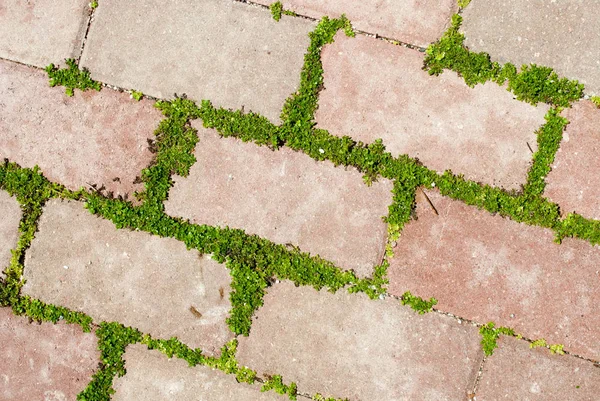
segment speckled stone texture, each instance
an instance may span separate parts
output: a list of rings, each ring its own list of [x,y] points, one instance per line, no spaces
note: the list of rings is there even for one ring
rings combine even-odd
[[[60,64],[67,58],[78,58],[88,22],[90,9],[88,0],[56,0],[50,1],[28,0],[1,0],[0,5],[0,57],[39,67],[44,67],[51,63]],[[5,72],[0,72],[1,77]]]
[[[297,382],[299,391],[364,401],[395,400],[465,400],[473,385],[482,357],[479,334],[475,327],[435,313],[420,315],[391,298],[384,301],[371,300],[363,294],[349,294],[342,289],[334,295],[324,290],[318,292],[308,287],[296,288],[292,283],[285,282],[269,287],[264,306],[255,314],[250,336],[239,338],[238,361],[264,375],[276,372],[289,381]]]
[[[188,251],[183,243],[173,239],[156,237],[143,232],[116,229],[112,222],[93,216],[79,203],[53,200],[48,203],[40,220],[38,232],[26,256],[24,277],[28,281],[23,288],[24,293],[44,301],[87,313],[98,321],[117,321],[137,328],[158,338],[168,338],[175,336],[192,348],[200,347],[207,354],[217,354],[223,345],[233,337],[225,322],[230,308],[229,295],[231,278],[226,267],[194,251]]]
[[[16,198],[10,196],[7,192],[0,190],[0,220],[0,278],[4,278],[3,270],[9,265],[11,257],[11,250],[16,247],[19,236],[19,225],[21,217],[21,210]]]
[[[5,158],[29,168],[38,165],[46,177],[74,190],[94,184],[118,195],[130,194],[135,190],[143,189],[142,185],[133,183],[142,170],[149,165],[153,156],[149,150],[147,140],[155,138],[153,133],[162,118],[161,114],[149,100],[135,101],[127,94],[105,89],[101,91],[75,91],[74,97],[67,97],[62,87],[49,88],[47,73],[42,71],[0,60],[0,159]]]
[[[476,397],[477,401],[517,400],[530,401],[540,400],[549,401],[596,401],[600,393],[600,367],[596,367],[593,363],[571,356],[552,355],[547,348],[539,348],[532,350],[527,342],[505,337],[501,337],[498,341],[499,348],[495,350],[493,355],[484,363],[483,374],[478,386]]]
[[[458,3],[453,0],[369,0],[346,2],[338,0],[323,1],[317,0],[282,0],[284,9],[293,11],[299,14],[319,19],[325,16],[337,18],[343,14],[350,18],[353,28],[414,45],[424,47],[440,38],[450,22],[451,16],[458,11]],[[257,2],[268,6],[272,3],[268,0],[261,0]]]
[[[555,243],[552,230],[517,223],[442,196],[432,190],[426,192],[440,215],[435,214],[425,200],[418,202],[416,212],[418,220],[412,221],[404,227],[389,268],[389,292],[398,296],[409,290],[415,295],[425,298],[434,297],[439,301],[436,308],[478,322],[494,321],[497,325],[510,327],[527,338],[544,338],[550,343],[561,343],[568,350],[589,358],[600,359],[600,316],[595,308],[600,302],[600,250],[581,240],[565,239],[561,245]]]
[[[308,34],[316,25],[309,20],[297,19],[275,22],[268,10],[233,1],[214,0],[192,1],[169,1],[149,0],[144,2],[124,1],[107,2],[97,9],[94,22],[90,30],[82,58],[82,65],[90,69],[94,78],[118,86],[136,89],[157,97],[170,98],[175,93],[185,93],[195,100],[210,99],[215,105],[253,111],[264,115],[273,121],[278,121],[285,99],[298,89],[304,54],[309,46]]]
[[[353,169],[335,168],[331,162],[317,162],[305,154],[285,148],[276,151],[232,138],[220,138],[216,131],[204,128],[196,121],[194,125],[199,131],[200,141],[195,150],[197,161],[186,178],[174,177],[175,184],[165,205],[167,214],[191,219],[195,223],[240,228],[251,234],[256,234],[277,243],[297,246],[303,251],[319,255],[345,269],[352,269],[361,276],[370,276],[374,266],[382,262],[388,228],[381,217],[388,215],[388,207],[392,202],[392,183],[387,180],[380,180],[369,187],[364,184],[360,173]]]
[[[600,219],[600,159],[598,155],[600,151],[600,109],[590,101],[582,101],[574,104],[572,108],[565,110],[562,114],[569,122],[552,166],[552,170],[547,177],[547,184],[544,195],[560,206],[561,213],[565,215],[572,212],[576,212],[587,218]]]
[[[158,350],[149,350],[143,345],[132,345],[127,347],[124,357],[127,374],[123,377],[115,379],[114,385],[115,393],[110,400],[115,401],[240,401],[244,400],[253,401],[284,401],[290,399],[286,396],[278,395],[272,391],[265,393],[260,392],[260,386],[237,382],[234,375],[228,375],[220,371],[201,366],[191,367],[185,360],[176,358],[169,359]]]
[[[75,400],[78,393],[85,389],[95,372],[100,361],[100,353],[97,347],[97,339],[94,333],[84,333],[80,326],[67,324],[60,322],[56,324],[48,323],[37,324],[28,322],[28,318],[15,316],[10,308],[0,308],[0,380],[0,399],[7,401],[40,400],[47,401],[60,401]]]
[[[559,75],[578,80],[586,85],[586,92],[600,94],[600,36],[595,25],[600,19],[600,0],[557,1],[539,0],[472,0],[463,13],[463,22],[461,30],[466,36],[465,44],[473,51],[483,51],[489,53],[493,59],[502,62],[510,62],[518,66],[531,63],[552,67]]]
[[[417,51],[364,36],[349,38],[339,32],[334,43],[324,47],[322,55],[324,68],[324,90],[320,93],[319,107],[315,116],[318,126],[338,136],[346,135],[369,144],[380,138],[393,155],[405,154],[418,159],[426,166],[440,172],[450,169],[456,174],[464,174],[467,179],[510,189],[518,189],[525,183],[532,156],[530,148],[535,152],[537,143],[535,131],[545,123],[544,117],[548,106],[534,106],[515,100],[508,91],[494,83],[487,83],[470,89],[456,73],[447,71],[437,77],[422,70],[424,54]]]

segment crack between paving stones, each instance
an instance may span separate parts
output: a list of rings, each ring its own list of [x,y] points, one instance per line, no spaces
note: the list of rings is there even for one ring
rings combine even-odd
[[[86,29],[85,32],[80,49],[79,48],[79,53],[76,59],[77,66],[78,64],[79,66],[81,60],[84,49],[93,19],[95,12],[95,8],[90,7],[88,6],[90,10],[89,12]]]
[[[473,386],[470,390],[468,394],[468,401],[472,401],[476,400],[477,390],[478,387],[483,375],[483,370],[488,357],[483,353],[481,362],[480,362],[478,370]]]

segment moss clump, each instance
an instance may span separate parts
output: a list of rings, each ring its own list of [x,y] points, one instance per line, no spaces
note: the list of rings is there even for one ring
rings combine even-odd
[[[59,85],[65,87],[65,93],[69,96],[73,96],[76,88],[84,91],[90,89],[101,91],[101,84],[98,82],[91,79],[89,71],[85,69],[80,70],[75,60],[73,59],[65,59],[68,68],[60,69],[53,64],[48,65],[45,69],[50,79],[49,84],[52,87]]]

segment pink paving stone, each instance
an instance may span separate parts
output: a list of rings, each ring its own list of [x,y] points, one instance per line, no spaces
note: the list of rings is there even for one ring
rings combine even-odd
[[[380,137],[393,155],[405,154],[420,159],[427,167],[440,171],[450,169],[457,174],[464,174],[466,178],[511,189],[517,189],[525,183],[532,156],[527,144],[536,151],[536,130],[545,123],[544,116],[548,109],[547,105],[535,107],[513,99],[508,91],[494,83],[487,83],[470,89],[455,72],[445,72],[439,77],[431,76],[423,70],[423,53],[364,36],[350,38],[338,33],[335,42],[323,48],[324,82],[325,89],[321,93],[316,118],[318,125],[336,135],[347,135],[369,144]]]
[[[171,238],[161,238],[142,232],[116,229],[112,222],[92,215],[80,203],[52,200],[45,206],[36,237],[26,255],[24,276],[27,281],[23,288],[23,292],[37,299],[86,313],[97,321],[117,321],[158,338],[177,337],[192,348],[200,347],[206,354],[218,354],[222,346],[234,337],[225,322],[230,309],[229,295],[231,278],[226,267],[195,251],[187,250],[183,243]]]
[[[110,400],[115,401],[246,401],[277,401],[290,400],[287,396],[278,395],[272,391],[264,393],[260,392],[260,386],[237,382],[234,375],[228,375],[220,371],[201,366],[190,367],[186,360],[175,358],[169,359],[158,350],[149,350],[143,345],[136,344],[128,347],[124,356],[127,372],[124,377],[116,378],[114,382],[115,393]]]
[[[477,401],[515,400],[528,401],[548,401],[597,401],[600,393],[600,368],[588,361],[569,356],[553,355],[545,348],[530,349],[529,343],[512,338],[502,337],[498,341],[499,348],[495,350],[493,355],[484,364],[483,374],[476,393]]]
[[[396,255],[391,261],[389,271],[389,292],[398,296],[408,290],[423,298],[436,297],[439,302],[436,307],[441,310],[482,323],[493,321],[498,325],[510,327],[527,338],[544,338],[550,343],[563,343],[566,349],[589,358],[600,358],[600,316],[597,312],[597,306],[600,302],[600,249],[580,240],[565,239],[561,245],[553,243],[553,231],[514,222],[428,191],[428,196],[440,214],[436,216],[425,200],[417,203],[417,220],[406,225],[394,251]]]
[[[49,88],[47,73],[13,63],[0,60],[0,158],[7,158],[25,167],[39,166],[46,177],[75,190],[90,184],[104,185],[108,191],[123,195],[141,189],[142,185],[134,185],[135,178],[152,161],[152,155],[148,148],[147,140],[154,137],[153,133],[162,118],[149,100],[135,101],[127,94],[105,89],[101,91],[76,91],[75,97],[67,97],[61,87]]]
[[[405,0],[401,1],[387,0],[374,0],[346,2],[342,1],[296,0],[282,0],[284,8],[306,16],[320,19],[325,15],[336,18],[344,14],[349,18],[354,28],[415,45],[424,47],[440,38],[443,33],[448,26],[452,15],[458,11],[458,3],[453,0]],[[266,5],[272,4],[267,0],[260,0],[257,2]]]
[[[28,0],[1,0],[0,5],[0,57],[40,67],[44,67],[51,63],[59,64],[67,58],[78,58],[87,26],[89,11],[89,0],[56,0],[50,1]]]
[[[21,217],[21,210],[19,204],[15,198],[10,196],[7,192],[0,190],[0,220],[0,278],[4,277],[3,270],[9,265],[11,257],[11,250],[16,247],[19,235],[19,230],[18,230]]]
[[[281,374],[285,380],[297,382],[299,391],[312,394],[317,393],[353,400],[466,400],[468,391],[472,388],[482,356],[479,334],[477,328],[436,313],[420,315],[391,298],[384,301],[371,300],[363,294],[350,294],[343,290],[333,294],[323,290],[319,292],[309,287],[295,287],[292,283],[283,282],[268,289],[264,305],[254,317],[250,335],[239,339],[238,359],[240,363],[256,370],[261,374]]]
[[[600,151],[600,109],[590,101],[582,101],[573,105],[572,109],[566,109],[562,115],[570,121],[565,131],[551,171],[548,176],[545,194],[549,199],[559,204],[563,216],[574,211],[586,217],[600,220],[600,159],[598,155]]]
[[[177,177],[165,206],[168,214],[189,218],[195,223],[240,228],[280,244],[295,244],[304,251],[319,255],[345,269],[354,269],[360,276],[369,276],[374,266],[382,262],[388,228],[381,217],[388,215],[388,207],[392,200],[392,182],[381,180],[369,187],[364,184],[360,173],[354,169],[335,168],[331,162],[317,162],[306,155],[286,148],[276,151],[232,138],[222,138],[213,130],[203,128],[200,123],[193,123],[199,131],[200,141],[195,150],[196,162],[187,178]]]
[[[55,324],[49,323],[36,324],[28,323],[28,318],[15,316],[10,308],[0,308],[0,380],[0,399],[7,401],[35,400],[58,401],[75,400],[78,393],[85,389],[100,362],[100,353],[97,348],[97,337],[92,333],[84,333],[79,326],[62,323]]]

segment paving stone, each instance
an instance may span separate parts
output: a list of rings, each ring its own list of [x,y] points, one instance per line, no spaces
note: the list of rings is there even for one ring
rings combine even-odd
[[[143,100],[138,103],[127,94],[105,89],[101,91],[76,92],[74,97],[66,97],[63,87],[49,88],[46,72],[0,60],[0,158],[7,158],[25,167],[39,166],[46,177],[75,190],[90,184],[104,185],[108,191],[123,195],[141,189],[143,185],[134,185],[135,177],[152,161],[152,154],[148,149],[147,140],[154,138],[153,133],[162,118],[161,113],[154,108],[151,101]]]
[[[185,360],[176,358],[169,359],[158,350],[149,350],[143,345],[137,344],[127,347],[124,358],[126,364],[127,374],[123,377],[115,379],[114,387],[116,391],[111,400],[116,401],[141,401],[145,400],[162,401],[230,401],[247,400],[266,401],[277,400],[282,401],[290,398],[278,395],[272,391],[264,393],[260,392],[260,387],[237,382],[235,376],[226,374],[220,371],[201,366],[190,367]]]
[[[240,228],[280,244],[295,244],[304,251],[319,255],[345,269],[354,269],[360,276],[370,276],[374,266],[382,262],[388,228],[381,218],[388,214],[388,207],[392,202],[392,183],[384,179],[368,187],[363,183],[361,174],[354,169],[334,168],[331,162],[317,162],[306,155],[286,148],[276,151],[232,138],[220,138],[216,131],[203,128],[200,123],[194,123],[200,134],[200,142],[195,150],[196,162],[187,178],[177,177],[165,206],[167,214],[189,218],[195,223]]]
[[[239,338],[238,361],[260,373],[281,373],[285,380],[297,382],[299,391],[364,401],[375,400],[466,400],[468,389],[472,388],[482,355],[479,335],[475,327],[459,323],[454,319],[434,313],[419,315],[390,297],[385,301],[372,301],[363,294],[350,294],[343,290],[334,295],[324,290],[318,292],[309,287],[295,287],[292,283],[284,282],[270,287],[264,301],[264,305],[256,314],[249,337]]]
[[[597,173],[600,169],[600,160],[597,155],[600,151],[600,110],[590,101],[582,101],[575,104],[570,109],[566,109],[562,115],[570,121],[565,131],[551,171],[547,177],[547,184],[544,195],[553,201],[559,204],[563,216],[574,211],[588,218],[600,219],[600,178]]]
[[[582,240],[566,239],[559,245],[553,242],[554,236],[552,230],[520,224],[444,197],[433,191],[427,191],[428,196],[440,215],[435,215],[426,201],[417,202],[417,219],[405,225],[389,267],[390,293],[400,295],[409,289],[415,295],[425,298],[434,297],[438,299],[437,309],[482,323],[493,321],[498,325],[510,327],[527,338],[544,338],[550,343],[564,343],[565,349],[590,358],[600,358],[600,317],[595,308],[600,301],[600,249]]]
[[[76,202],[49,201],[39,223],[39,231],[26,256],[24,292],[44,301],[87,313],[97,321],[117,321],[158,338],[178,337],[181,341],[193,348],[199,347],[208,354],[217,353],[223,345],[233,337],[225,322],[229,309],[230,276],[226,267],[194,251],[188,251],[184,244],[174,239],[152,236],[146,233],[127,230],[117,230],[111,222],[92,215]]]
[[[586,92],[600,94],[600,38],[594,25],[600,20],[600,0],[571,1],[523,0],[473,0],[464,11],[462,29],[466,37],[465,44],[473,51],[484,51],[490,54],[493,59],[502,62],[510,62],[518,66],[531,63],[553,67],[559,75],[578,80],[586,85]]]
[[[294,11],[302,15],[319,19],[326,15],[336,18],[344,14],[349,18],[354,28],[415,45],[424,47],[440,38],[448,26],[452,15],[458,11],[458,2],[451,0],[412,0],[404,1],[382,0],[372,0],[357,2],[306,0],[282,0],[285,9]],[[268,0],[259,0],[258,3],[269,6],[272,2]]]
[[[501,337],[498,341],[499,348],[494,351],[494,355],[488,359],[484,365],[483,373],[476,396],[477,401],[508,400],[516,400],[531,401],[535,400],[554,401],[570,400],[575,401],[592,401],[597,400],[600,393],[600,369],[589,362],[570,356],[553,355],[545,348],[530,349],[528,342],[505,337]]]
[[[392,155],[407,154],[420,160],[428,167],[440,171],[450,169],[457,174],[464,174],[465,178],[517,190],[525,181],[532,156],[527,144],[536,149],[536,130],[545,123],[544,116],[548,109],[547,105],[535,107],[513,99],[508,91],[494,83],[487,83],[470,89],[456,73],[448,71],[435,78],[422,70],[423,53],[364,36],[349,38],[342,33],[337,35],[334,43],[323,48],[324,82],[325,89],[321,93],[316,118],[318,125],[336,135],[347,135],[369,144],[380,137]]]
[[[210,99],[215,105],[253,111],[264,115],[274,121],[278,121],[285,99],[298,88],[304,55],[309,45],[308,33],[315,27],[315,23],[302,19],[290,19],[276,23],[267,10],[233,1],[214,0],[196,1],[169,1],[150,0],[142,2],[120,1],[107,3],[98,8],[88,36],[81,63],[90,69],[94,78],[126,88],[135,88],[151,95],[163,98],[171,97],[173,93],[185,93],[196,100]]]
[[[51,63],[59,64],[67,58],[78,58],[87,26],[89,13],[88,0],[25,1],[21,0],[3,0],[0,4],[0,57],[40,67],[44,67]]]
[[[7,192],[0,190],[0,216],[3,216],[0,220],[0,278],[4,278],[3,270],[9,265],[11,257],[11,250],[16,247],[19,236],[19,230],[18,230],[21,217],[21,211],[20,206],[16,199],[10,196]]]
[[[97,348],[97,339],[94,333],[84,333],[79,326],[60,322],[56,324],[48,323],[37,324],[28,322],[28,318],[15,316],[10,308],[0,308],[0,381],[0,399],[6,401],[39,400],[52,401],[75,400],[78,393],[85,389],[100,362],[100,353]]]

